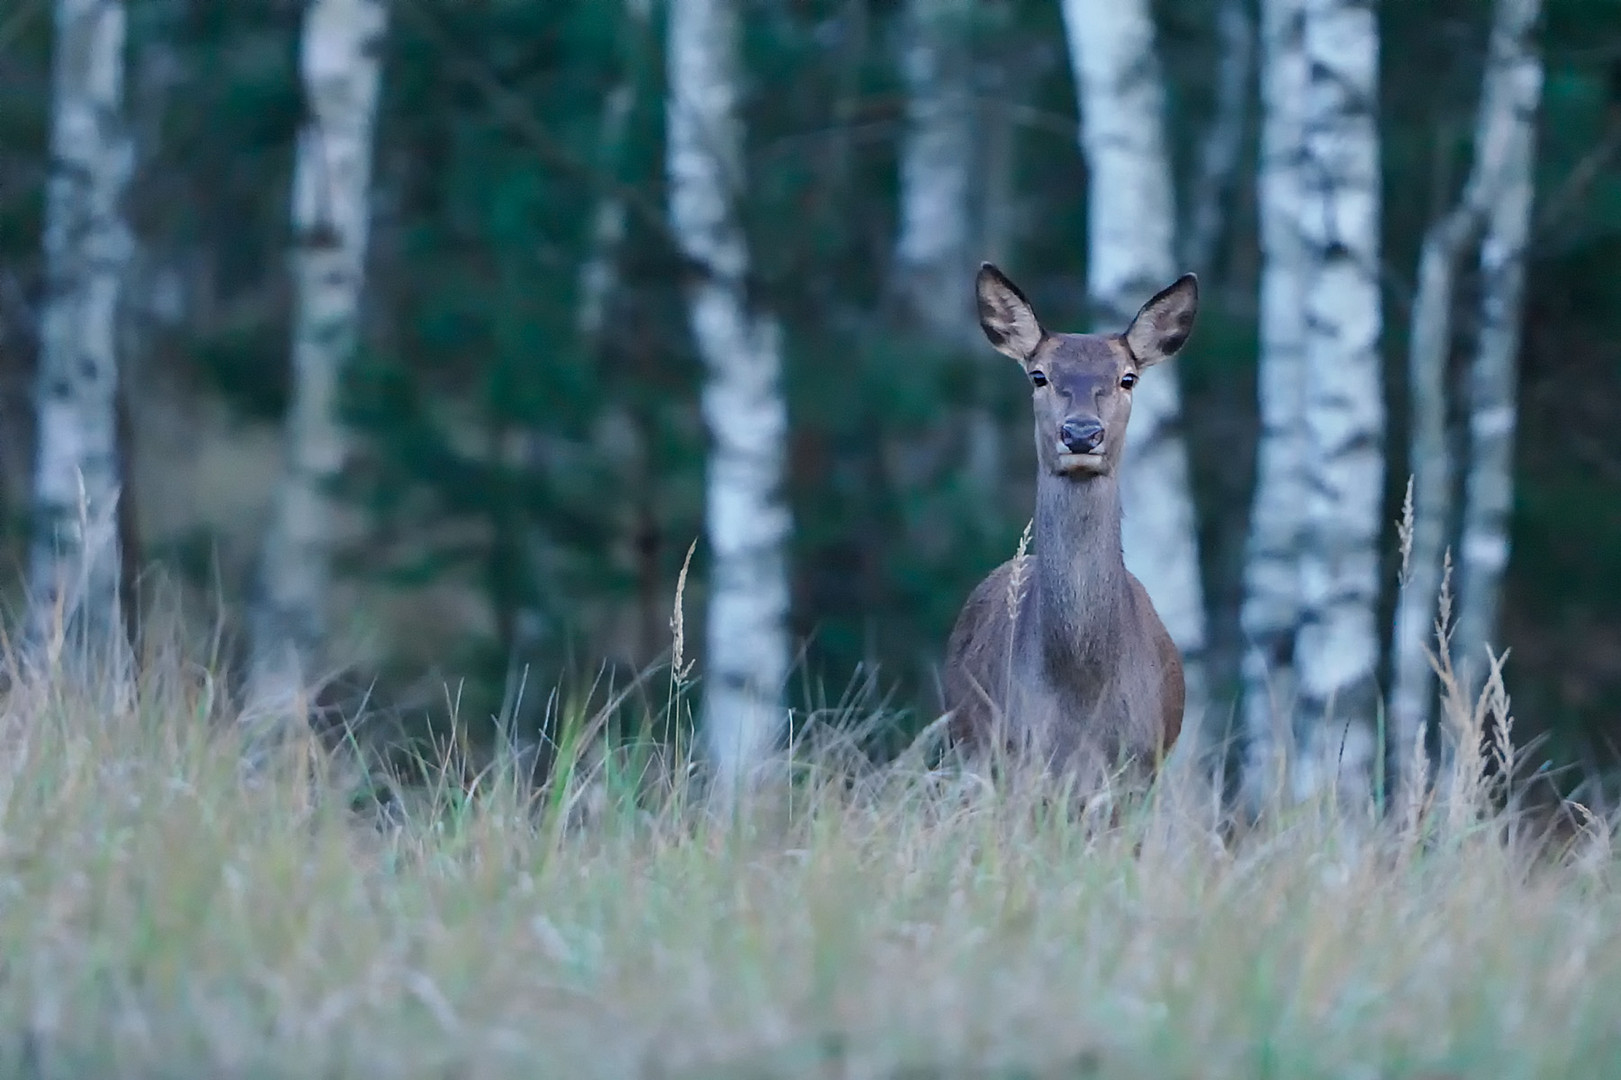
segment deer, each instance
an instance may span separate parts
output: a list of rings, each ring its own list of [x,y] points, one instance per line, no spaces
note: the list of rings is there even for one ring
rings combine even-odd
[[[1120,473],[1134,387],[1145,371],[1178,355],[1191,334],[1198,305],[1198,278],[1188,272],[1147,300],[1122,333],[1052,333],[1044,328],[1028,298],[998,267],[983,262],[975,280],[981,330],[995,349],[1020,364],[1030,384],[1037,464],[1032,553],[1020,552],[986,576],[966,598],[948,640],[942,677],[948,741],[972,756],[994,748],[1037,753],[1039,764],[1094,786],[1117,765],[1155,771],[1181,732],[1186,697],[1181,656],[1138,578],[1125,567],[1122,547]]]

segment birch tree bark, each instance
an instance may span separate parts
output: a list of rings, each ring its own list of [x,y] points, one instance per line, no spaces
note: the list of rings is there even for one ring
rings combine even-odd
[[[983,201],[977,198],[986,158],[975,92],[976,65],[969,42],[976,5],[974,0],[908,0],[905,16],[906,39],[901,63],[907,94],[906,121],[899,154],[899,223],[894,262],[894,286],[911,324],[943,352],[954,353],[977,348],[980,339],[971,288],[980,250],[988,238]],[[951,427],[960,424],[961,438],[949,441],[962,447],[977,528],[987,536],[1001,523],[997,509],[1001,476],[1001,433],[990,409],[971,404],[960,417],[943,418]],[[987,380],[995,375],[987,369],[980,372]]]
[[[895,255],[897,284],[911,315],[936,339],[960,347],[969,343],[976,328],[970,285],[974,261],[973,168],[976,157],[972,69],[966,39],[973,0],[909,0],[906,12],[906,42],[902,65],[907,95],[906,124],[900,146],[899,225]]]
[[[1263,0],[1261,10],[1262,67],[1260,72],[1263,115],[1258,182],[1258,210],[1263,256],[1260,278],[1258,385],[1260,421],[1256,481],[1246,553],[1240,622],[1246,645],[1241,666],[1243,725],[1245,734],[1244,799],[1252,814],[1282,791],[1283,747],[1288,741],[1294,683],[1293,659],[1300,614],[1300,554],[1307,490],[1305,430],[1302,421],[1305,399],[1305,286],[1308,252],[1305,245],[1308,184],[1303,154],[1305,93],[1308,81],[1303,0]]]
[[[52,166],[47,186],[44,236],[47,294],[41,318],[32,540],[29,558],[30,612],[29,639],[49,663],[67,646],[77,662],[122,664],[126,656],[120,608],[120,559],[117,518],[121,471],[117,434],[119,316],[132,244],[122,204],[134,160],[124,118],[126,11],[121,0],[60,0],[56,3],[50,143]]]
[[[1065,0],[1062,9],[1082,118],[1080,140],[1088,168],[1088,288],[1095,324],[1114,333],[1125,327],[1143,301],[1175,277],[1176,210],[1164,126],[1164,90],[1147,0]],[[1123,542],[1126,562],[1142,582],[1183,657],[1189,730],[1198,731],[1207,692],[1205,672],[1206,620],[1186,451],[1179,430],[1181,408],[1176,372],[1165,371],[1160,378],[1145,378],[1134,393],[1132,421],[1127,437],[1128,479],[1122,485],[1124,505]]]
[[[734,0],[671,0],[669,8],[667,158],[672,226],[684,255],[694,264],[688,290],[691,328],[707,374],[701,404],[710,436],[705,517],[712,558],[706,644],[703,724],[718,791],[724,799],[736,796],[774,749],[785,721],[780,699],[789,664],[787,545],[792,524],[782,488],[788,415],[782,392],[780,332],[775,319],[751,308],[747,287],[750,254],[736,203],[745,185],[743,171],[744,132],[737,112],[742,79],[738,12]]]
[[[1183,231],[1181,255],[1184,264],[1198,274],[1207,274],[1216,257],[1227,223],[1227,203],[1239,168],[1244,142],[1251,76],[1254,70],[1255,30],[1246,0],[1222,0],[1216,14],[1219,52],[1215,90],[1214,114],[1200,144],[1196,179],[1191,194],[1187,225]]]
[[[1436,647],[1434,629],[1455,477],[1447,429],[1447,368],[1452,345],[1452,311],[1457,263],[1479,225],[1472,190],[1466,190],[1463,201],[1429,229],[1422,246],[1409,341],[1408,370],[1410,424],[1411,530],[1404,542],[1404,572],[1398,601],[1393,638],[1394,681],[1389,709],[1395,766],[1405,771],[1414,760],[1414,743],[1424,738],[1431,710],[1433,682],[1428,650]],[[1477,187],[1479,160],[1476,175],[1471,177],[1470,189]]]
[[[606,309],[619,280],[618,260],[626,229],[627,209],[622,192],[614,186],[601,193],[593,213],[587,255],[579,277],[576,327],[582,341],[594,350],[601,336]],[[603,176],[617,179],[625,152],[629,123],[637,100],[642,72],[640,45],[650,30],[653,0],[624,0],[625,28],[624,69],[603,102],[599,134],[598,168]]]
[[[299,134],[292,193],[294,316],[291,397],[286,422],[286,472],[275,497],[249,613],[250,659],[247,716],[281,724],[303,722],[303,699],[324,637],[334,525],[330,488],[345,462],[346,438],[338,413],[341,376],[357,345],[368,230],[373,145],[379,95],[381,50],[387,22],[383,0],[312,0],[305,9],[300,61],[307,115]]]
[[[1304,221],[1308,260],[1304,282],[1305,426],[1309,467],[1301,565],[1301,621],[1296,650],[1298,680],[1296,797],[1305,798],[1331,786],[1349,807],[1369,806],[1379,636],[1376,615],[1379,596],[1378,547],[1382,512],[1384,414],[1381,373],[1382,306],[1379,280],[1381,207],[1380,162],[1376,112],[1379,46],[1376,10],[1364,0],[1305,0],[1303,37],[1308,70],[1303,141],[1309,187]]]
[[[1501,581],[1509,556],[1509,528],[1513,497],[1514,436],[1517,418],[1516,395],[1526,257],[1533,209],[1537,119],[1545,72],[1536,38],[1541,14],[1541,0],[1501,0],[1491,45],[1490,65],[1500,75],[1497,89],[1503,99],[1495,110],[1491,142],[1499,147],[1501,169],[1488,210],[1480,258],[1481,288],[1479,334],[1469,376],[1469,450],[1460,554],[1460,601],[1455,639],[1461,674],[1471,688],[1486,662],[1485,649],[1496,631]]]
[[[1421,255],[1418,294],[1414,307],[1409,359],[1412,426],[1413,517],[1408,576],[1399,602],[1395,630],[1395,679],[1390,712],[1399,768],[1412,760],[1411,746],[1427,732],[1435,686],[1427,649],[1435,648],[1435,622],[1456,474],[1447,439],[1447,363],[1452,342],[1452,311],[1458,262],[1485,229],[1492,229],[1482,248],[1482,319],[1471,396],[1489,401],[1485,411],[1471,409],[1471,430],[1492,456],[1506,415],[1512,441],[1515,354],[1518,348],[1523,252],[1529,227],[1533,130],[1541,83],[1541,69],[1533,38],[1541,0],[1497,0],[1474,137],[1474,161],[1459,202],[1427,234]],[[1471,625],[1458,661],[1480,663],[1491,614],[1463,600]],[[1465,563],[1476,574],[1500,575],[1507,548],[1505,535],[1501,546],[1478,543],[1473,564],[1465,547]],[[1506,458],[1493,461],[1490,476],[1502,476],[1511,492],[1511,447]],[[1503,489],[1487,479],[1487,502]],[[1495,578],[1485,593],[1495,595]],[[1506,388],[1498,381],[1507,370]]]

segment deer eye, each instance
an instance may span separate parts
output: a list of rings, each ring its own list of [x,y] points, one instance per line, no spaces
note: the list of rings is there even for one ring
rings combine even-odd
[[[1030,375],[1031,382],[1034,386],[1039,387],[1045,386],[1049,383],[1046,375],[1040,371],[1033,371]]]
[[[1121,387],[1130,390],[1138,381],[1138,374],[1131,372],[1127,372],[1122,377],[1120,383]]]

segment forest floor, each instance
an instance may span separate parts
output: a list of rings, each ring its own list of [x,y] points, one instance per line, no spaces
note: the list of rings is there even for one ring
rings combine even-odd
[[[357,776],[345,757],[306,748],[250,778],[241,774],[238,737],[204,668],[174,659],[147,666],[132,700],[96,703],[53,679],[17,679],[0,704],[0,1055],[6,1075],[168,1077],[948,1078],[1546,1078],[1616,1076],[1621,1060],[1621,882],[1608,828],[1592,821],[1549,846],[1506,811],[1484,812],[1478,776],[1451,790],[1470,792],[1375,829],[1318,805],[1299,806],[1234,839],[1211,827],[1198,799],[1127,800],[1118,823],[1056,812],[1051,801],[908,760],[865,769],[834,753],[804,753],[791,781],[767,789],[747,814],[720,818],[696,804],[680,769],[651,768],[634,753],[592,755],[588,738],[564,745],[552,783],[531,791],[498,766],[472,778],[454,767],[379,808],[353,798]]]

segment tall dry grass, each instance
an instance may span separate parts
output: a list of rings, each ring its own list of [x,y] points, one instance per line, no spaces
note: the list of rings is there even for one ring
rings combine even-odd
[[[295,743],[255,772],[240,768],[244,738],[211,667],[177,645],[146,651],[136,683],[114,696],[40,669],[16,671],[0,702],[0,1058],[6,1075],[172,1077],[978,1077],[1239,1078],[1598,1077],[1616,1074],[1621,1048],[1621,904],[1609,824],[1588,816],[1557,843],[1538,835],[1512,797],[1512,743],[1489,720],[1509,715],[1500,677],[1473,697],[1439,660],[1453,746],[1445,784],[1427,786],[1377,823],[1345,816],[1333,800],[1275,808],[1237,837],[1175,769],[1153,791],[1120,793],[1104,813],[1071,814],[1042,782],[994,785],[919,748],[882,767],[862,760],[850,741],[815,725],[796,734],[790,767],[734,816],[707,811],[686,748],[650,738],[609,739],[605,714],[562,709],[549,780],[535,787],[515,756],[468,765],[450,752],[383,808],[355,796],[377,785],[355,747]],[[685,709],[693,671],[677,661],[661,713]]]

